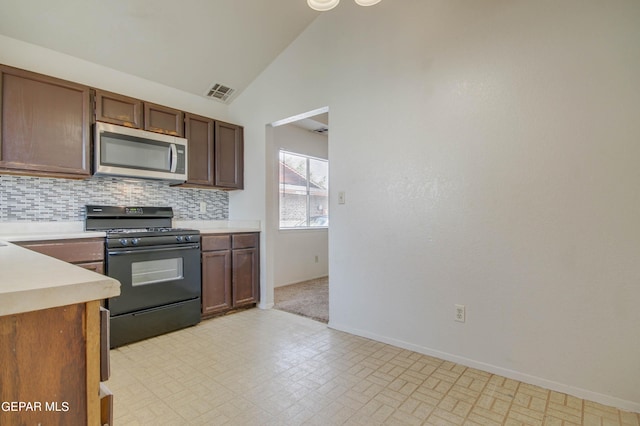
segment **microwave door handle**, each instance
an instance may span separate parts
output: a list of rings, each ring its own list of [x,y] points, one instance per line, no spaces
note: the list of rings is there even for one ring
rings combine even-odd
[[[176,171],[178,160],[176,144],[172,143],[171,145],[170,143],[171,150],[170,167],[170,171],[171,173],[175,173]]]

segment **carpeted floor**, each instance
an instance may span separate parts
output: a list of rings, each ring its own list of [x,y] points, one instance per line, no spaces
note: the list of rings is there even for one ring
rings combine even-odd
[[[328,277],[320,278],[289,285],[274,288],[274,308],[280,310],[304,316],[321,322],[328,323],[329,312],[328,301]]]

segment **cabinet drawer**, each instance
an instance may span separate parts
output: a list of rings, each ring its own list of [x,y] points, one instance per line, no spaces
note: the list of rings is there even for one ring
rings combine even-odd
[[[68,240],[46,241],[40,241],[17,243],[21,246],[40,253],[46,255],[71,263],[92,262],[102,262],[104,259],[104,239],[96,239]]]
[[[231,245],[229,235],[210,235],[206,236],[202,236],[201,243],[202,251],[225,250],[230,249]]]
[[[252,248],[257,246],[258,242],[258,234],[252,233],[250,234],[236,234],[232,235],[232,249]]]

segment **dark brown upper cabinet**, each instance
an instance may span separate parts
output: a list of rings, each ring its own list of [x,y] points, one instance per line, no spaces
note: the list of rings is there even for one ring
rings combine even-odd
[[[188,175],[187,186],[212,187],[223,189],[243,189],[243,127],[192,114],[185,113],[185,136],[188,140],[189,152]]]
[[[214,171],[215,175],[214,184],[217,187],[232,189],[243,189],[244,158],[243,149],[243,127],[225,122],[215,121],[214,162]]]
[[[142,128],[143,124],[142,118],[143,108],[143,102],[140,100],[121,95],[99,90],[95,90],[95,106],[96,120],[113,124],[137,128]]]
[[[214,175],[213,171],[214,167],[214,120],[212,119],[188,113],[185,113],[185,136],[188,141],[188,177],[187,184],[212,187],[214,184]]]
[[[91,110],[90,87],[6,66],[0,65],[0,171],[7,173],[57,177],[83,178],[90,176],[90,134]]]
[[[182,111],[155,104],[144,102],[144,130],[168,134],[175,136],[184,137],[184,114]]]

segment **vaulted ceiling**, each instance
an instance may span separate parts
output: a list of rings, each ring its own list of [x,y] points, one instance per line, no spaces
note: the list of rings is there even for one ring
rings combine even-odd
[[[0,34],[57,51],[187,92],[203,96],[216,82],[236,90],[229,103],[252,82],[319,14],[308,7],[305,0],[50,0],[2,0],[0,4]]]

